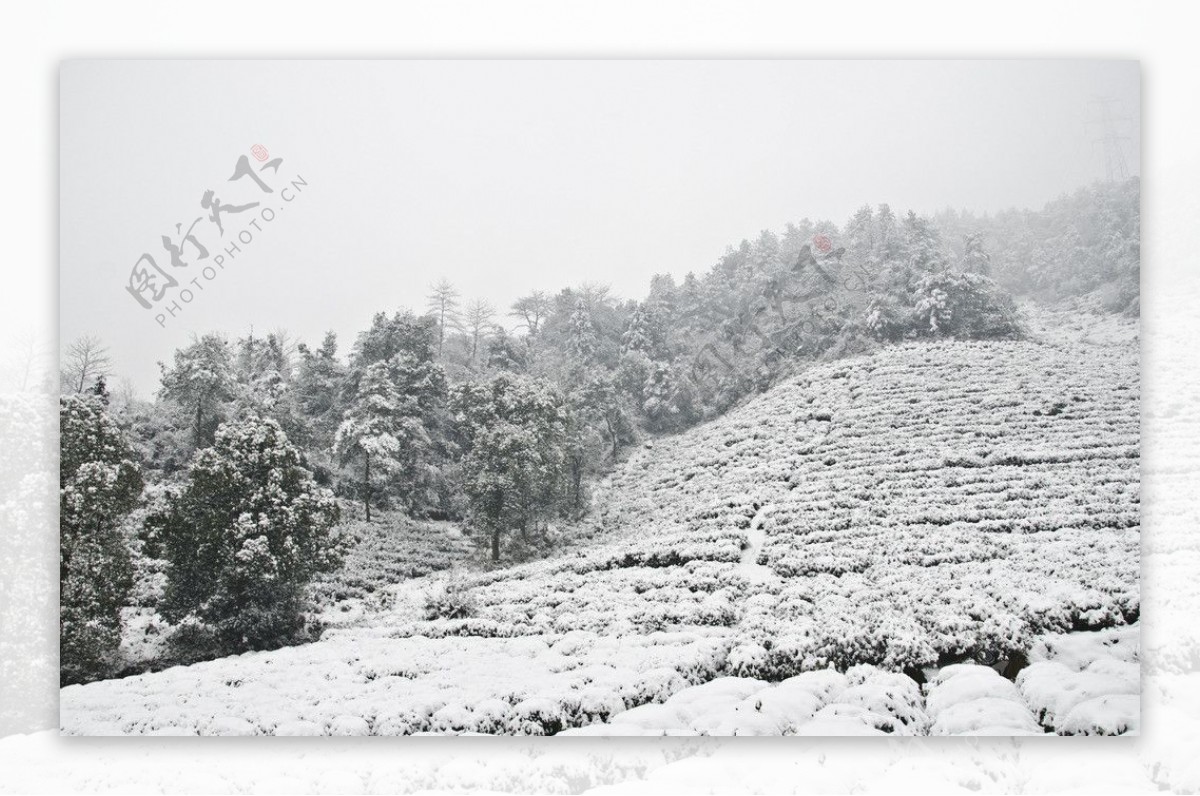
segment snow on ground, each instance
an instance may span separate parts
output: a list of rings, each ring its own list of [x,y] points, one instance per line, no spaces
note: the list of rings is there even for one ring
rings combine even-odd
[[[1089,633],[1047,637],[1039,641],[1030,655],[1033,662],[1018,675],[1017,685],[1044,725],[1066,735],[1109,735],[1136,734],[1140,726],[1141,671],[1138,626]]]
[[[746,536],[736,572],[751,582],[759,583],[780,580],[774,571],[758,560],[767,541],[764,525],[772,506],[768,505],[759,509],[751,520],[746,532]]]
[[[1138,726],[1136,625],[1121,631],[1078,632],[1039,641],[1042,657],[1019,674],[1016,685],[982,664],[954,664],[935,671],[923,689],[911,677],[864,664],[840,673],[830,668],[806,672],[776,683],[750,678],[719,675],[727,643],[720,634],[660,633],[616,639],[578,631],[556,637],[400,639],[359,635],[352,644],[327,642],[235,657],[119,680],[62,689],[63,732],[81,735],[304,735],[505,734],[528,735],[951,735],[1134,734]]]
[[[924,689],[906,675],[882,671],[870,665],[853,666],[845,675],[831,669],[806,672],[773,684],[751,678],[725,677],[679,691],[660,704],[645,705],[612,715],[606,722],[565,731],[562,735],[787,735],[820,736],[875,735],[1000,736],[1040,735],[1057,730],[1060,735],[1108,735],[1137,734],[1139,723],[1137,624],[1118,631],[1075,632],[1040,640],[1040,660],[1023,671],[1015,684],[990,667],[971,663],[952,664],[935,671]],[[1098,674],[1081,685],[1070,678],[1047,678],[1038,672],[1073,671]],[[1059,711],[1046,710],[1048,701]],[[1038,686],[1030,686],[1029,672]]]
[[[474,617],[425,619],[422,603],[444,578],[437,574],[379,588],[319,643],[62,690],[62,726],[69,733],[350,732],[549,732],[608,721],[609,732],[937,734],[1135,731],[1135,667],[1139,589],[1139,380],[1136,345],[1118,337],[1083,349],[1051,342],[953,342],[894,346],[870,356],[820,366],[704,426],[646,447],[613,472],[594,519],[596,543],[548,560],[459,577],[477,608]],[[900,671],[981,658],[990,663],[1028,649],[1033,662],[1016,684],[972,670],[931,681],[926,694]],[[1065,633],[1107,628],[1132,642],[1079,652]],[[809,696],[802,684],[846,671],[840,695]],[[688,688],[711,688],[693,705]]]
[[[250,653],[146,675],[64,688],[60,699],[63,733],[78,735],[402,735],[428,732],[542,735],[600,720],[631,705],[664,699],[691,684],[714,678],[726,644],[720,639],[693,633],[660,633],[622,638],[575,632],[556,637],[401,639],[355,635],[269,652]]]

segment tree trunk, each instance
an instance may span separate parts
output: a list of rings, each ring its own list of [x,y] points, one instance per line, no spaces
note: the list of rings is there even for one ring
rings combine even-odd
[[[445,301],[442,301],[440,306],[439,325],[439,343],[438,356],[440,360],[443,356],[444,342],[444,329],[446,308]]]
[[[369,454],[364,454],[364,471],[363,494],[366,522],[371,522],[370,501],[370,458]]]
[[[583,472],[582,462],[577,457],[573,457],[571,465],[573,493],[573,508],[575,513],[578,514],[581,508],[581,484]]]
[[[498,563],[500,559],[500,543],[501,525],[504,514],[504,493],[492,493],[490,510],[492,526],[492,542],[491,547],[492,561]]]
[[[194,439],[195,447],[199,449],[202,445],[202,404],[198,400],[196,410],[195,428]]]

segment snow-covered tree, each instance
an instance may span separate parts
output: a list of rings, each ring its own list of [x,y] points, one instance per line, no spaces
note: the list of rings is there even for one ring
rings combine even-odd
[[[250,417],[220,426],[213,445],[196,453],[184,487],[170,497],[165,515],[157,518],[164,555],[168,563],[168,580],[162,610],[177,626],[172,639],[176,655],[184,661],[282,646],[307,639],[305,588],[314,576],[337,568],[343,548],[336,527],[340,513],[332,493],[316,485],[300,454],[275,420]]]
[[[535,291],[519,299],[512,305],[509,315],[518,318],[527,335],[531,338],[536,337],[545,319],[553,312],[554,304],[553,300],[544,291]]]
[[[96,337],[88,335],[78,338],[69,344],[63,352],[61,367],[61,393],[81,393],[93,386],[97,379],[107,376],[111,371],[111,361],[107,347]]]
[[[121,518],[136,506],[143,484],[132,450],[96,395],[70,395],[60,399],[60,667],[62,684],[88,681],[112,673],[116,665],[121,626],[121,611],[133,582],[129,550],[117,527]]]
[[[972,339],[1017,338],[1021,330],[1014,301],[989,278],[980,274],[944,271],[921,277],[916,288],[917,300],[915,310],[917,321],[915,328],[920,336],[948,336]]]
[[[963,236],[963,252],[961,270],[985,276],[990,276],[991,270],[991,258],[985,248],[982,233],[971,233]]]
[[[459,302],[460,294],[448,280],[442,279],[431,287],[431,291],[427,298],[427,312],[436,320],[438,332],[438,358],[442,357],[444,353],[444,346],[447,329],[455,330],[461,326],[461,315],[459,311]]]
[[[504,373],[489,381],[458,385],[451,394],[452,413],[466,450],[462,466],[465,491],[472,516],[478,527],[490,541],[492,561],[500,561],[501,538],[511,531],[527,532],[532,524],[554,512],[562,479],[568,416],[564,398],[550,383]]]
[[[325,460],[333,448],[336,431],[342,420],[343,407],[342,403],[348,368],[337,358],[337,338],[333,332],[327,332],[320,347],[313,350],[302,344],[299,347],[299,362],[295,380],[292,386],[299,411],[308,429],[310,454],[316,459]],[[319,477],[329,477],[323,466],[318,469]]]
[[[903,224],[904,247],[907,258],[907,264],[912,273],[918,278],[928,273],[940,270],[946,266],[947,260],[939,231],[929,219],[909,211],[905,217]]]
[[[874,263],[877,267],[888,262],[895,260],[901,255],[902,245],[902,238],[899,228],[899,224],[894,213],[888,204],[884,203],[878,206],[875,218],[876,227],[875,250],[875,258]]]
[[[477,300],[469,304],[463,316],[463,326],[469,342],[469,355],[468,364],[469,368],[475,369],[480,352],[494,333],[496,327],[495,322],[495,311],[491,304],[482,300]]]
[[[509,316],[519,319],[518,329],[524,330],[524,342],[528,352],[526,359],[527,365],[531,366],[537,361],[540,345],[540,336],[544,323],[554,311],[554,300],[543,291],[535,291],[520,298],[510,306]]]
[[[597,355],[599,346],[597,329],[592,317],[591,309],[582,298],[576,301],[570,315],[570,321],[568,337],[568,351],[576,366],[586,367],[594,362]]]
[[[194,340],[188,347],[176,350],[171,368],[159,362],[162,373],[160,396],[174,403],[192,418],[193,443],[198,449],[210,442],[220,421],[223,408],[233,396],[234,383],[233,362],[229,345],[220,334],[208,334]]]
[[[361,477],[358,489],[363,505],[367,522],[371,521],[371,506],[377,490],[376,482],[395,476],[401,469],[405,432],[419,432],[412,425],[412,419],[400,415],[404,400],[393,380],[392,373],[385,361],[369,364],[359,379],[358,387],[340,425],[337,430],[334,441],[335,452],[344,465],[360,461]]]
[[[497,330],[493,338],[487,343],[487,369],[493,372],[500,371],[521,372],[525,370],[527,360],[525,347],[521,345],[520,341],[501,328]]]
[[[294,359],[298,346],[294,346],[286,332],[275,332],[263,337],[256,337],[252,334],[236,342],[233,396],[234,416],[256,415],[276,419],[293,442],[306,448],[310,441],[310,430],[301,409],[292,382],[296,370]]]
[[[622,338],[622,352],[640,352],[653,359],[657,353],[664,349],[665,330],[658,324],[646,302],[637,305]]]
[[[845,258],[853,262],[860,263],[867,263],[877,250],[878,226],[874,212],[869,205],[864,205],[854,214],[846,225],[840,237],[846,248]]]
[[[353,481],[367,491],[361,498],[368,503],[382,504],[396,497],[409,512],[419,514],[436,507],[441,499],[442,466],[446,457],[442,425],[446,392],[446,373],[435,360],[436,328],[432,318],[418,318],[406,312],[392,316],[376,315],[371,328],[359,336],[351,362],[344,398],[346,409],[334,444],[342,462],[355,466]]]

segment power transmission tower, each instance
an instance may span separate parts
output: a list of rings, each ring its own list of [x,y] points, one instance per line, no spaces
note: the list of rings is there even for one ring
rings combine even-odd
[[[1130,136],[1122,134],[1120,125],[1131,123],[1133,119],[1126,115],[1115,113],[1114,106],[1118,106],[1118,99],[1111,97],[1094,97],[1090,104],[1095,110],[1095,116],[1088,122],[1098,127],[1100,136],[1092,141],[1103,145],[1105,159],[1107,182],[1124,181],[1130,175],[1125,155],[1125,142],[1130,141]]]

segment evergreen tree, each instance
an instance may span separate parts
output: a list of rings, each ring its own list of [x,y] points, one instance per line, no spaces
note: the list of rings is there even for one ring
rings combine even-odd
[[[376,482],[394,477],[401,471],[405,431],[417,436],[421,432],[414,427],[413,419],[401,415],[401,407],[404,402],[386,361],[369,364],[359,379],[358,388],[336,433],[334,444],[336,454],[344,465],[361,461],[360,498],[363,504],[366,520],[370,523],[372,502],[379,490],[375,487]]]
[[[306,448],[311,444],[310,428],[299,405],[292,381],[295,370],[292,354],[282,333],[276,332],[260,338],[250,335],[237,341],[234,374],[233,416],[256,415],[275,419],[294,443]]]
[[[985,249],[981,233],[971,233],[963,236],[964,251],[960,270],[985,276],[989,276],[991,272],[991,258]]]
[[[252,416],[219,427],[213,446],[197,452],[183,488],[169,497],[164,515],[155,518],[168,566],[168,582],[161,611],[178,626],[171,640],[176,656],[186,661],[275,647],[308,639],[305,588],[315,575],[333,570],[340,564],[341,540],[335,529],[340,512],[331,492],[317,486],[297,451],[276,421]]]
[[[577,299],[571,313],[569,332],[567,340],[569,353],[575,366],[585,367],[593,363],[598,355],[599,345],[597,330],[592,318],[590,309],[584,299]]]
[[[409,313],[398,313],[390,318],[382,314],[375,316],[371,328],[359,336],[351,362],[343,402],[346,407],[335,441],[336,453],[344,463],[356,462],[355,481],[366,505],[386,505],[391,498],[398,499],[410,513],[419,514],[441,507],[443,466],[447,458],[443,417],[447,386],[445,371],[435,360],[436,327],[432,318],[418,318]]]
[[[60,399],[60,667],[62,684],[88,681],[112,674],[116,668],[121,626],[121,610],[127,603],[133,577],[129,551],[118,527],[121,518],[135,507],[144,485],[133,452],[97,397],[73,395]]]
[[[527,368],[532,368],[537,361],[541,331],[546,320],[553,312],[555,302],[543,291],[535,291],[517,300],[512,306],[508,314],[520,320],[519,328],[524,330],[524,341],[527,351],[525,362]]]
[[[462,465],[464,488],[473,521],[489,542],[493,562],[500,561],[502,537],[515,530],[525,536],[533,525],[556,510],[564,468],[568,415],[564,398],[550,383],[502,373],[489,381],[458,385],[451,394],[452,411],[465,453]]]
[[[488,342],[487,351],[487,369],[492,372],[505,371],[517,373],[523,372],[526,368],[526,350],[517,339],[502,329],[498,329],[494,337]]]
[[[341,401],[347,375],[347,368],[337,357],[337,340],[334,332],[327,332],[319,348],[312,350],[303,344],[299,346],[300,361],[294,386],[296,401],[300,412],[305,419],[311,436],[311,451],[327,451],[332,447],[334,434],[341,421],[342,405]]]
[[[160,396],[174,403],[192,418],[191,424],[194,447],[199,448],[211,442],[228,401],[233,398],[234,381],[232,356],[227,342],[218,334],[209,334],[194,340],[189,346],[175,352],[172,368],[159,363],[162,372]]]

